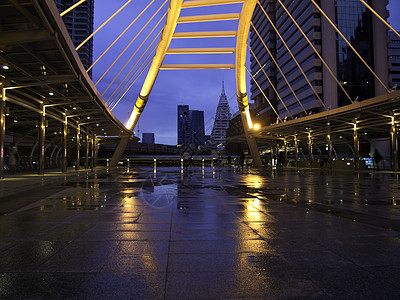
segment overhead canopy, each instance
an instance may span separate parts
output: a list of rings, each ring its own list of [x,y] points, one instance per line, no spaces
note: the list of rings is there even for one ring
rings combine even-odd
[[[26,0],[12,1],[3,1],[0,5],[0,78],[6,88],[6,103],[9,116],[6,120],[6,130],[33,136],[37,135],[35,126],[43,104],[45,107],[46,118],[49,122],[49,127],[56,132],[67,115],[68,126],[76,127],[80,124],[82,130],[101,136],[111,136],[130,135],[131,133],[112,113],[106,105],[83,66],[53,0]]]

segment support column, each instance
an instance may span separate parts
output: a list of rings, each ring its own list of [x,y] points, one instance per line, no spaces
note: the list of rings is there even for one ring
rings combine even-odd
[[[94,147],[95,147],[94,143],[94,139],[93,134],[90,139],[91,143],[91,147],[90,162],[90,167],[93,172],[94,169]]]
[[[284,166],[287,167],[287,161],[288,163],[287,154],[287,141],[285,137],[284,144]]]
[[[80,124],[77,125],[76,135],[75,156],[75,169],[77,172],[80,168]]]
[[[2,95],[0,105],[0,179],[4,179],[4,157],[5,155],[4,150],[5,130],[5,110],[6,90],[4,84],[5,83],[1,83],[1,89]]]
[[[387,30],[386,25],[381,22],[375,15],[372,16],[373,44],[373,48],[374,66],[374,70],[376,74],[388,88],[389,75],[388,77],[388,63]],[[374,10],[384,19],[386,20],[386,1],[382,0],[372,0],[371,5]],[[375,78],[374,80],[375,84],[375,97],[387,93],[386,89],[381,85],[379,81]]]
[[[38,161],[39,162],[38,169],[38,175],[44,175],[44,171],[45,163],[44,159],[45,149],[45,108],[43,102],[42,104],[41,102],[40,107],[41,112],[39,116],[38,131],[38,143],[39,141],[38,150],[38,156],[39,154]]]
[[[330,128],[328,128],[327,139],[326,137],[328,148],[328,168],[331,169],[332,169],[332,145],[331,136],[331,132]]]
[[[298,168],[298,142],[297,135],[295,135],[294,138],[294,143],[295,159],[295,167]]]
[[[358,171],[359,169],[359,140],[357,128],[357,122],[355,119],[354,124],[353,134],[354,146],[354,165],[355,171]]]
[[[308,135],[308,139],[307,144],[308,142],[309,158],[309,166],[312,167],[313,163],[312,145],[312,143],[311,134],[309,131]]]
[[[61,171],[63,172],[67,172],[67,166],[68,162],[67,157],[67,129],[68,131],[67,124],[67,117],[65,114],[64,118],[62,134],[61,140],[62,139],[61,144],[62,142],[62,166]]]
[[[86,143],[86,147],[85,164],[85,169],[88,169],[89,167],[89,133],[87,127],[86,130],[86,137],[85,139]]]
[[[398,145],[397,132],[395,124],[395,117],[393,116],[392,115],[391,133],[390,131],[391,141],[391,157],[392,171],[398,171]]]
[[[96,135],[95,137],[95,147],[94,162],[94,166],[97,167],[98,163],[98,139]]]
[[[323,58],[334,74],[337,75],[336,46],[336,32],[334,28],[330,25],[326,18],[321,17],[321,31],[323,42],[321,46],[322,48],[322,54]],[[338,89],[336,81],[325,66],[323,66],[323,96],[324,102],[326,106],[326,109],[332,109],[338,107]],[[336,20],[335,13],[335,0],[322,0],[321,3],[321,7],[331,20]]]

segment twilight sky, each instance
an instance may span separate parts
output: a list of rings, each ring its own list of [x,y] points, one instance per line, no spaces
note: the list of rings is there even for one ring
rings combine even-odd
[[[175,145],[177,141],[177,104],[188,104],[193,110],[204,110],[206,134],[210,134],[224,79],[226,92],[232,113],[238,110],[236,98],[235,70],[161,70],[158,76],[146,107],[139,121],[140,138],[143,132],[154,132],[156,143]],[[114,99],[120,89],[144,60],[152,48],[158,41],[158,37],[133,70],[118,89],[117,86],[153,40],[164,24],[164,18],[139,50],[139,45],[168,9],[168,1],[156,15],[145,29],[144,25],[166,0],[152,0],[154,2],[143,14],[93,67],[93,82],[97,81],[134,38],[143,27],[144,29],[110,70],[97,85],[98,90],[103,93],[119,72],[122,72],[110,86],[103,97],[106,101],[117,87],[116,92],[111,96],[110,100]],[[148,4],[151,0],[133,0],[112,20],[99,31],[94,37],[94,61],[98,58]],[[181,63],[215,63],[234,64],[234,54],[219,54],[217,55],[167,55],[164,63],[168,64]],[[147,73],[146,69],[121,100],[113,112],[124,124],[127,120],[139,94],[143,82]],[[127,0],[95,0],[95,28],[97,28],[124,4]],[[192,47],[235,47],[235,41],[232,37],[221,40],[207,38],[196,41],[182,40],[173,40],[169,48]],[[227,22],[213,22],[209,24],[196,23],[192,24],[181,24],[177,26],[177,31],[237,30],[237,20]],[[184,9],[181,15],[191,15],[195,12],[199,14],[240,12],[241,5],[233,4],[223,8],[213,7],[211,11],[207,8]],[[390,22],[393,27],[400,30],[400,0],[391,0],[388,8],[391,12]],[[137,53],[122,71],[123,66],[137,49]],[[137,136],[138,125],[135,130]],[[136,77],[140,70],[132,78]]]

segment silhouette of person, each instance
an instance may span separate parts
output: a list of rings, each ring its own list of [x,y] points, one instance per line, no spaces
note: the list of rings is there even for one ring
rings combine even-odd
[[[13,143],[11,143],[8,149],[8,160],[11,174],[16,174],[16,165],[18,153],[17,146]]]
[[[382,156],[376,147],[373,155],[373,159],[375,166],[376,169],[379,170],[379,164],[383,157]]]

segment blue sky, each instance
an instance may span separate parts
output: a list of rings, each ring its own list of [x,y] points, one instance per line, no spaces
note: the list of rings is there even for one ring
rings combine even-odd
[[[224,80],[226,93],[233,113],[237,111],[235,76],[235,70],[195,70],[191,71],[171,70],[162,70],[159,74],[146,107],[139,121],[140,138],[142,132],[155,132],[156,143],[171,144],[176,144],[177,123],[176,118],[177,104],[189,104],[191,109],[204,110],[205,116],[206,135],[211,132],[214,117],[222,86],[222,81]],[[94,36],[94,59],[96,60],[103,52],[148,4],[151,0],[133,0],[111,21]],[[96,82],[139,31],[162,4],[166,0],[154,0],[154,3],[99,61],[93,68],[93,81]],[[126,62],[132,55],[149,32],[167,10],[168,2],[154,18],[99,83],[97,87],[101,93],[105,90]],[[169,64],[178,63],[221,63],[234,64],[234,54],[219,55],[187,55],[183,56],[167,55],[164,62]],[[113,112],[122,122],[126,122],[136,100],[147,72],[145,70],[136,82],[121,100]],[[99,26],[124,4],[127,0],[95,0],[95,29]],[[234,47],[235,43],[233,38],[226,38],[222,40],[210,39],[201,39],[201,41],[176,40],[172,42],[170,48],[189,47]],[[182,24],[177,26],[177,31],[237,30],[237,21],[213,22],[212,27],[208,24]],[[165,21],[161,21],[157,28],[127,66],[120,74],[104,95],[106,101],[112,92],[134,63],[144,51],[161,28]],[[400,0],[391,0],[388,7],[391,11],[390,23],[395,29],[400,29]],[[241,6],[236,4],[220,8],[214,7],[210,13],[222,13],[239,12]],[[198,9],[185,9],[181,15],[190,15],[195,10],[200,14],[207,14],[211,11],[206,8],[196,8]],[[113,99],[119,90],[110,98]],[[147,56],[146,52],[141,61]]]

